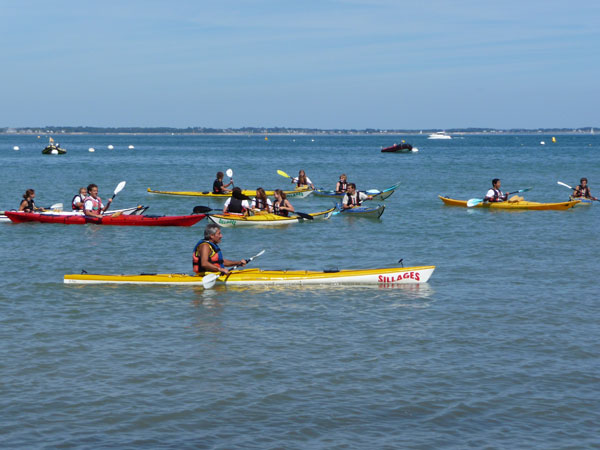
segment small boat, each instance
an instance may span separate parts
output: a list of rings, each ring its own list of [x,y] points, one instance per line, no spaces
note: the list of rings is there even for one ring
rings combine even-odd
[[[399,186],[401,182],[399,182],[388,188],[383,190],[371,189],[364,192],[368,195],[372,196],[374,200],[382,201],[386,199],[392,195]],[[314,189],[314,195],[317,196],[329,197],[342,198],[346,193],[338,193],[333,190]]]
[[[110,216],[116,213],[127,215],[142,215],[149,207],[139,205],[135,207],[114,210],[110,210],[106,211],[103,215]],[[76,215],[83,216],[83,211],[73,211],[51,210],[47,210],[43,211],[39,211],[40,214],[55,215],[68,216]],[[10,222],[11,220],[5,215],[5,211],[0,211],[0,223],[5,222]],[[19,212],[17,211],[11,211],[14,212]]]
[[[213,198],[221,198],[225,199],[231,197],[231,193],[223,194],[215,194],[210,191],[167,191],[153,190],[149,187],[147,190],[149,193],[165,195],[180,196],[202,197]],[[305,198],[312,194],[313,190],[304,188],[302,189],[298,189],[287,191],[283,191],[286,195],[287,198]],[[256,196],[256,190],[242,190],[242,193],[247,196],[252,197]],[[272,197],[274,196],[274,190],[266,191],[266,195]]]
[[[594,201],[592,199],[581,197],[576,197],[570,196],[570,201],[579,201],[579,203],[575,206],[592,206]]]
[[[391,146],[384,148],[382,146],[381,152],[386,153],[410,153],[417,150],[413,150],[413,146],[410,144],[406,143],[402,143],[400,144],[395,144]]]
[[[385,205],[378,205],[374,207],[368,207],[362,206],[346,209],[338,209],[335,214],[340,214],[352,217],[357,217],[374,218],[379,219],[383,213],[385,209]]]
[[[335,207],[325,211],[314,213],[309,213],[314,219],[312,220],[295,215],[285,217],[270,213],[262,213],[246,216],[235,214],[214,214],[208,215],[208,219],[217,224],[224,227],[255,226],[267,226],[269,227],[286,225],[303,222],[311,222],[315,219],[326,220],[331,217],[336,208]]]
[[[42,154],[58,154],[62,155],[67,153],[67,150],[59,146],[59,144],[54,144],[52,143],[47,146],[42,150]]]
[[[509,210],[565,210],[571,208],[580,202],[579,200],[566,202],[552,203],[542,203],[526,201],[521,201],[491,202],[480,203],[471,208],[483,208]],[[457,200],[446,197],[438,196],[444,203],[446,205],[450,206],[467,207],[467,200]]]
[[[34,213],[14,212],[6,211],[5,214],[14,223],[34,222],[45,223],[72,224],[82,225],[87,224],[103,225],[122,226],[191,226],[203,219],[206,216],[203,214],[178,216],[127,215],[118,213],[110,216],[98,217],[94,217],[82,215],[72,215],[50,214]]]
[[[445,140],[452,139],[452,137],[448,134],[446,132],[442,131],[443,132],[436,132],[429,135],[427,139],[432,140]]]
[[[313,271],[303,270],[277,270],[245,269],[232,271],[229,275],[222,275],[217,279],[218,283],[228,285],[314,285],[371,284],[385,286],[427,283],[436,266],[418,266],[416,267],[400,267],[373,269]],[[64,284],[134,284],[202,286],[202,275],[174,274],[106,275],[82,273],[83,274],[64,274]]]

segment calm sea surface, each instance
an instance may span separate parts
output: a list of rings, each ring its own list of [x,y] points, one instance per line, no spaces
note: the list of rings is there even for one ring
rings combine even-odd
[[[532,201],[566,201],[570,191],[555,182],[577,185],[580,176],[588,176],[593,194],[600,196],[600,136],[549,136],[466,136],[447,141],[430,141],[423,135],[404,138],[421,150],[415,154],[381,154],[379,148],[400,141],[401,137],[273,137],[89,136],[60,137],[67,156],[42,156],[45,138],[0,135],[0,209],[16,208],[26,188],[35,188],[37,204],[69,203],[79,187],[95,182],[106,200],[121,179],[128,184],[115,200],[114,208],[145,204],[153,214],[188,214],[195,205],[221,206],[203,199],[154,196],[145,189],[209,190],[216,172],[233,168],[235,184],[246,188],[291,186],[276,170],[294,174],[303,168],[317,186],[332,188],[342,171],[362,189],[384,188],[400,180],[401,187],[388,201],[382,220],[354,220],[337,216],[328,221],[273,229],[224,229],[223,253],[234,260],[266,250],[253,267],[303,269],[384,267],[396,264],[438,266],[428,284],[406,288],[322,287],[216,288],[63,286],[64,273],[191,272],[191,253],[207,222],[188,228],[70,226],[45,224],[0,224],[2,283],[0,299],[0,445],[5,448],[398,448],[466,447],[509,448],[600,448],[599,204],[562,211],[507,212],[444,207],[437,194],[463,199],[483,196],[496,176],[506,190],[534,187],[523,196]],[[311,197],[292,201],[297,210],[310,213],[330,207],[332,200]]]

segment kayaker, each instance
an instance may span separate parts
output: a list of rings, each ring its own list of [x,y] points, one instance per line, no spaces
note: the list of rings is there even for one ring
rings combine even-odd
[[[592,196],[588,184],[587,186],[588,180],[584,177],[580,179],[580,183],[574,190],[573,197],[578,198],[584,198],[593,200],[597,200],[597,198]]]
[[[248,201],[250,198],[243,194],[240,187],[234,187],[231,192],[232,194],[230,198],[228,198],[224,205],[223,212],[225,214],[232,214],[247,215],[250,209],[250,205]]]
[[[281,189],[276,189],[274,192],[274,196],[275,200],[273,204],[273,209],[274,213],[281,216],[288,217],[290,212],[294,212],[294,208],[286,197],[286,195]]]
[[[38,208],[35,204],[34,197],[35,199],[35,193],[34,189],[27,189],[19,206],[18,211],[29,212],[33,212],[41,210],[43,208]]]
[[[300,170],[299,173],[298,177],[294,177],[291,182],[296,184],[298,189],[299,188],[307,188],[309,187],[314,190],[314,186],[312,182],[306,175],[304,170]]]
[[[88,194],[84,202],[84,214],[87,216],[98,217],[102,217],[103,212],[105,212],[109,207],[113,199],[109,199],[106,206],[103,204],[101,199],[98,195],[98,186],[95,184],[90,184],[87,188],[87,192]]]
[[[258,187],[256,191],[256,197],[252,201],[252,210],[265,211],[268,213],[271,213],[273,209],[271,200],[267,196],[264,189],[262,187]]]
[[[356,189],[355,183],[349,183],[347,187],[347,191],[343,199],[342,204],[342,209],[348,209],[361,206],[363,200],[371,200],[373,197],[362,192],[358,192]]]
[[[230,271],[225,267],[238,266],[243,266],[248,262],[245,260],[233,261],[224,259],[221,251],[218,245],[222,239],[221,226],[214,224],[210,224],[206,226],[204,233],[204,239],[198,242],[195,247],[193,254],[193,268],[194,272],[203,275],[207,272],[219,272],[226,275]]]
[[[501,184],[501,180],[496,178],[492,180],[492,188],[489,189],[484,198],[484,202],[499,202],[506,201],[508,197],[508,193],[504,193],[500,190]]]
[[[336,182],[336,187],[335,192],[339,194],[347,192],[348,183],[346,174],[341,174],[339,179],[337,183]]]
[[[220,171],[218,172],[217,172],[215,181],[213,183],[213,193],[216,194],[223,194],[231,192],[232,191],[226,188],[233,184],[233,180],[229,180],[231,181],[227,184],[223,184],[224,173]]]
[[[81,187],[78,194],[73,197],[72,202],[72,210],[77,211],[83,211],[85,198],[87,197],[87,190],[85,187]]]

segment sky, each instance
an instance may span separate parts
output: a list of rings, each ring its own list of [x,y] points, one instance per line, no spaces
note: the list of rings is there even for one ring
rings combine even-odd
[[[600,127],[600,2],[589,0],[418,1],[390,0],[235,0],[231,1],[143,0],[62,1],[0,0],[0,128],[57,125],[121,127],[142,126],[237,128],[244,127],[300,127],[330,129],[444,129],[474,127],[507,128]]]

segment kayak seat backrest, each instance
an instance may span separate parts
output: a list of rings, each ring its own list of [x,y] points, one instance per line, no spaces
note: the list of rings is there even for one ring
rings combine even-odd
[[[335,273],[340,272],[340,270],[336,268],[327,268],[322,271],[325,273]]]

